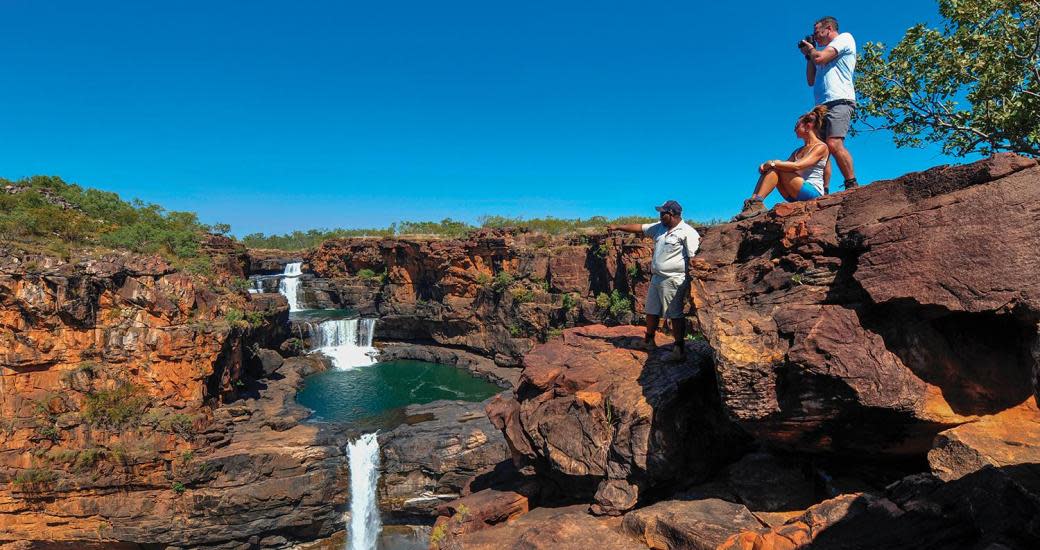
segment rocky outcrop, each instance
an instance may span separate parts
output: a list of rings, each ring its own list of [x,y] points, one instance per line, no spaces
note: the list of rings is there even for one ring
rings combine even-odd
[[[761,440],[792,448],[813,451],[851,451],[886,454],[924,454],[937,432],[1016,406],[1030,397],[1030,377],[1037,362],[1040,279],[1035,276],[1040,260],[1040,170],[1034,160],[1008,155],[999,155],[970,165],[938,168],[813,201],[779,205],[772,211],[743,222],[710,228],[702,241],[693,293],[700,325],[714,352],[721,399],[728,414]]]
[[[364,316],[379,316],[379,339],[429,343],[457,348],[491,358],[501,366],[518,366],[523,355],[560,328],[596,322],[629,322],[641,309],[649,274],[650,247],[647,241],[630,237],[608,237],[604,234],[552,237],[515,231],[488,230],[460,239],[408,237],[379,239],[357,238],[328,240],[307,255],[301,282],[303,303],[310,307],[354,309]],[[259,251],[253,267],[266,269],[254,273],[271,273],[270,252]],[[616,291],[614,302],[606,298]]]
[[[280,296],[248,297],[229,284],[244,273],[239,248],[225,238],[214,237],[205,244],[215,271],[206,278],[177,271],[161,258],[127,254],[86,255],[64,260],[7,249],[0,256],[0,508],[0,542],[25,541],[71,547],[93,541],[108,544],[160,543],[201,547],[275,546],[279,537],[311,538],[335,528],[343,464],[340,437],[316,426],[298,424],[308,413],[292,403],[301,374],[320,368],[305,358],[276,361],[262,347],[282,340],[287,308]]]
[[[479,473],[509,458],[508,450],[500,432],[492,426],[483,410],[483,404],[457,401],[439,401],[430,404],[406,407],[404,424],[379,436],[382,473],[379,490],[380,509],[391,513],[396,519],[436,517],[437,508],[445,502],[459,497],[471,479]]]
[[[593,497],[595,513],[616,514],[634,507],[647,490],[706,478],[718,465],[741,452],[745,440],[721,415],[708,352],[702,345],[690,344],[690,360],[671,364],[664,359],[665,349],[650,353],[636,349],[642,338],[642,329],[633,326],[615,327],[591,326],[565,330],[562,338],[541,345],[525,357],[521,381],[512,396],[501,395],[488,405],[488,416],[505,434],[518,467],[553,481],[566,495]]]

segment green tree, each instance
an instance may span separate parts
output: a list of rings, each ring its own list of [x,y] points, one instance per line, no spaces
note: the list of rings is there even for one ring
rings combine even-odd
[[[856,87],[860,95],[861,115],[866,115],[868,126],[893,131],[896,146],[919,146],[926,142],[940,143],[944,153],[962,156],[972,153],[988,154],[1003,151],[1040,156],[1040,0],[938,0],[939,11],[945,22],[941,31],[920,24],[910,28],[900,42],[887,53],[883,43],[867,43],[861,56]]]

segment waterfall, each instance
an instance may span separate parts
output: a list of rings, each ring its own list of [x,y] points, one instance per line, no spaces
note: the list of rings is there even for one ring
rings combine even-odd
[[[258,277],[250,279],[253,283],[253,287],[248,289],[249,294],[253,294],[264,293],[264,288],[262,279]]]
[[[375,357],[378,352],[372,345],[376,318],[367,319],[351,319],[329,320],[318,323],[307,323],[308,330],[311,336],[311,350],[319,352],[331,358],[335,368],[339,370],[345,370],[353,367],[370,365],[376,362]]]
[[[379,463],[380,453],[377,433],[369,433],[348,444],[347,450],[349,461],[350,483],[350,505],[351,513],[349,531],[349,542],[347,550],[375,550],[381,526],[377,497],[377,487],[379,476]]]
[[[301,271],[302,262],[292,262],[286,264],[281,281],[279,283],[279,292],[286,297],[291,312],[300,311],[298,304],[298,290],[299,278]]]

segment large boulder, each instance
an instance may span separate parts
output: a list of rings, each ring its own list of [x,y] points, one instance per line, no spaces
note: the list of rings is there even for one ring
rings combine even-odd
[[[721,399],[728,414],[761,440],[810,451],[858,451],[887,454],[926,453],[938,431],[1019,405],[1031,395],[1038,348],[1040,237],[1040,169],[1033,160],[1011,155],[999,155],[969,165],[937,168],[813,201],[779,205],[772,211],[741,222],[710,228],[703,238],[692,291],[700,324],[714,352]]]
[[[483,410],[484,404],[456,401],[439,401],[429,404],[405,407],[405,423],[379,436],[382,472],[379,494],[380,508],[399,517],[436,517],[438,507],[445,502],[458,498],[474,476],[499,463],[509,460],[509,452],[501,432],[490,423]]]
[[[541,345],[525,357],[520,384],[512,395],[502,394],[488,405],[488,415],[506,436],[518,467],[540,474],[570,497],[594,496],[594,512],[616,514],[634,507],[646,490],[673,483],[705,478],[715,467],[742,449],[743,438],[721,414],[707,349],[691,344],[687,362],[669,363],[663,358],[667,349],[649,353],[634,348],[642,339],[642,328],[630,326],[615,327],[592,326],[564,331],[563,338]]]

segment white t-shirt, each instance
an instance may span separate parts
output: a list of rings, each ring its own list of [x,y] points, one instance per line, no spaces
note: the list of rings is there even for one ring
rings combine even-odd
[[[654,239],[654,252],[652,266],[652,272],[655,277],[674,278],[672,277],[685,278],[687,269],[687,261],[693,257],[699,246],[700,237],[696,230],[681,220],[677,225],[670,230],[660,222],[642,225],[643,232]]]
[[[834,48],[839,56],[824,65],[817,65],[814,86],[814,97],[817,105],[837,100],[847,100],[855,102],[856,98],[853,82],[853,74],[856,63],[856,43],[851,33],[841,33],[823,49]]]

